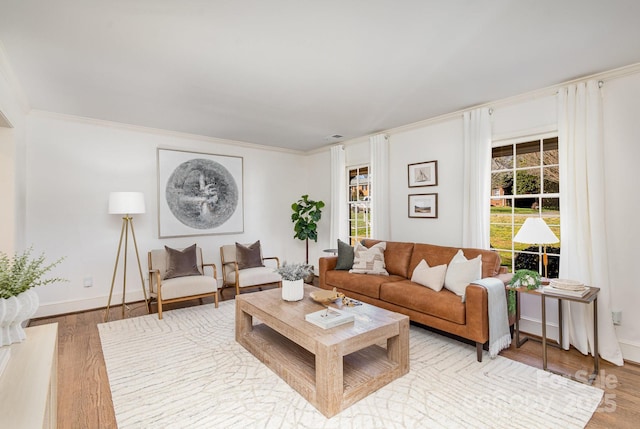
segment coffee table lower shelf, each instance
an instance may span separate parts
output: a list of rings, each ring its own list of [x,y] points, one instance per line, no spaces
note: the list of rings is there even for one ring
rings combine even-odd
[[[337,364],[334,369],[334,373],[323,374],[322,378],[331,379],[342,378],[343,390],[342,398],[333,398],[333,402],[337,401],[340,405],[340,409],[333,411],[326,409],[326,399],[319,396],[316,380],[316,356],[302,347],[270,328],[264,324],[253,325],[253,330],[245,334],[238,340],[243,346],[292,387],[326,416],[330,417],[407,372],[402,370],[400,364],[389,360],[387,349],[376,344],[343,356],[341,369]],[[337,377],[340,370],[343,377]]]

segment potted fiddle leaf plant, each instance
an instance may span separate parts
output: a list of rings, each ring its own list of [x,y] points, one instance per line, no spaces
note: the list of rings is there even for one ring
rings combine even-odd
[[[294,224],[294,238],[305,241],[306,247],[306,253],[305,264],[309,265],[309,240],[317,241],[318,237],[317,224],[320,220],[322,215],[322,210],[326,204],[322,201],[310,200],[308,195],[303,195],[298,201],[293,203],[291,207],[293,211],[291,219]],[[312,271],[310,275],[314,275]]]
[[[55,277],[49,278],[44,278],[45,274],[61,263],[64,258],[59,259],[52,263],[46,263],[44,253],[37,257],[32,257],[32,247],[21,253],[17,253],[11,258],[5,252],[0,252],[0,347],[22,341],[27,337],[21,323],[33,316],[39,305],[39,297],[32,288],[53,283],[67,280]]]

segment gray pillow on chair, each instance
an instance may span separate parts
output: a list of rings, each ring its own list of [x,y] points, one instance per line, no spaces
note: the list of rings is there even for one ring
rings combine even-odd
[[[246,246],[236,242],[236,261],[238,265],[238,269],[242,269],[258,267],[264,267],[262,256],[260,240],[248,246]]]
[[[202,274],[199,269],[197,263],[196,244],[194,244],[182,250],[175,249],[165,246],[165,249],[167,253],[167,268],[163,279],[169,279],[178,277],[198,275]]]

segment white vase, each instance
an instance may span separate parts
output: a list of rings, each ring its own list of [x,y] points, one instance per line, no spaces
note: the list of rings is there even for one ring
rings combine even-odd
[[[303,279],[299,279],[294,281],[282,280],[282,299],[286,301],[298,301],[303,299],[304,295],[304,284]]]
[[[39,306],[39,298],[35,291],[28,289],[28,290],[8,299],[0,299],[0,346],[9,345],[13,343],[25,341],[26,335],[22,323],[33,315]]]

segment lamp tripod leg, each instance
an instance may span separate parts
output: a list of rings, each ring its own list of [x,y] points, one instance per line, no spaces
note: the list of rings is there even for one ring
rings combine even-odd
[[[119,260],[122,243],[123,236],[125,232],[126,223],[126,219],[124,217],[123,220],[122,226],[119,243],[114,268],[112,279],[109,296],[108,303],[105,311],[104,322],[108,322],[109,317],[109,313],[115,281]]]
[[[126,318],[125,317],[125,310],[126,288],[126,282],[127,264],[128,242],[129,230],[129,226],[131,219],[127,214],[124,219],[126,225],[124,254],[123,271],[123,282],[122,305],[122,319]]]
[[[133,223],[132,217],[130,221],[131,225],[131,231],[135,250],[136,254],[136,258],[139,270],[140,279],[146,307],[149,315],[150,313],[150,308],[148,298],[146,292],[144,279],[143,275],[140,261],[138,248]]]

